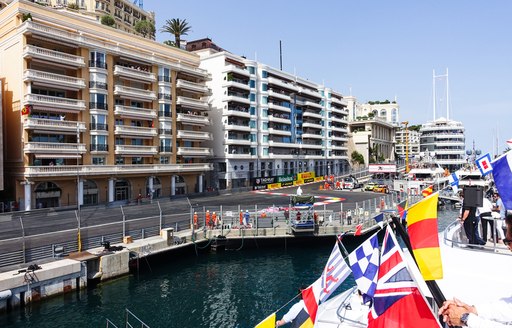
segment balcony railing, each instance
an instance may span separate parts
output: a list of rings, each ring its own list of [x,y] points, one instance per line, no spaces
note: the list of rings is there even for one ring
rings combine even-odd
[[[84,79],[58,74],[51,73],[32,69],[25,70],[23,80],[25,81],[38,82],[41,84],[56,86],[56,87],[69,90],[75,90],[82,89],[86,87]]]
[[[78,127],[78,131],[82,132],[86,131],[85,122],[70,121],[49,119],[35,118],[30,117],[24,120],[24,128],[28,130],[42,130],[58,132],[65,132],[76,133]]]
[[[101,152],[106,151],[104,152],[108,151],[108,145],[104,144],[90,144],[90,151],[96,151],[98,152],[103,151]]]
[[[24,98],[24,102],[32,105],[39,106],[43,106],[52,108],[56,108],[68,110],[76,110],[78,111],[85,110],[86,106],[84,101],[76,99],[65,98],[50,96],[35,94],[27,94]]]
[[[202,126],[209,125],[210,123],[208,116],[178,113],[177,116],[177,121],[183,123],[183,124],[196,125]]]
[[[117,135],[126,135],[144,137],[153,137],[157,135],[157,129],[155,128],[140,127],[132,126],[117,125],[116,124],[114,133]]]
[[[173,64],[173,68],[174,66],[176,70],[194,76],[199,77],[202,79],[206,80],[210,80],[211,78],[211,74],[207,71],[203,69],[193,67],[179,63],[177,64]]]
[[[249,71],[243,68],[233,65],[226,65],[224,69],[223,68],[223,72],[233,72],[243,76],[249,77],[250,75]]]
[[[290,82],[286,82],[277,78],[271,77],[268,78],[268,83],[276,85],[282,88],[285,88],[289,90],[296,92],[298,91],[298,87]]]
[[[89,63],[89,67],[92,68],[96,68],[107,69],[107,64],[105,62],[99,61],[90,60]]]
[[[35,34],[40,35],[46,38],[53,38],[65,42],[73,44],[77,44],[80,42],[80,38],[78,34],[59,29],[51,27],[38,23],[34,22],[30,20],[25,21],[23,26],[24,30],[29,31]]]
[[[171,83],[171,78],[172,77],[168,76],[159,75],[158,77],[158,81],[160,82]]]
[[[177,137],[186,140],[211,140],[212,138],[210,133],[208,132],[197,131],[183,130],[178,130],[178,132]]]
[[[32,166],[26,167],[24,175],[28,178],[53,176],[57,177],[68,176],[75,176],[76,178],[77,172],[81,176],[101,175],[110,176],[113,174],[137,174],[144,173],[148,174],[161,173],[203,172],[212,170],[212,164],[208,163],[192,163],[190,164],[175,164],[155,165],[151,164],[145,165],[82,165],[78,166],[74,165],[42,166]]]
[[[188,147],[178,147],[177,155],[185,157],[202,157],[211,156],[212,154],[212,149],[210,148],[189,147]]]
[[[162,153],[168,153],[172,152],[172,147],[170,146],[160,146],[159,148],[159,152]]]
[[[130,87],[123,86],[119,85],[115,85],[114,92],[114,94],[122,97],[129,98],[134,98],[139,99],[143,101],[150,102],[157,99],[155,92],[154,92],[150,90],[146,90]]]
[[[152,156],[157,154],[158,152],[158,147],[156,146],[149,146],[129,145],[116,145],[115,148],[115,154],[120,155],[129,155],[148,156]]]
[[[24,145],[24,152],[29,153],[47,153],[54,154],[56,158],[60,154],[72,154],[70,155],[82,154],[86,152],[85,144],[69,143],[62,143],[40,142],[29,142]]]
[[[156,81],[156,76],[152,73],[141,69],[126,67],[118,65],[114,65],[114,74],[115,76],[119,76],[123,78],[132,79],[140,81],[144,83],[151,83]]]
[[[24,47],[24,52],[23,56],[27,58],[36,58],[61,64],[69,65],[75,67],[85,67],[85,62],[83,57],[69,54],[57,51],[30,45]]]
[[[185,89],[191,91],[197,92],[202,94],[209,95],[211,94],[210,89],[205,85],[188,81],[182,79],[178,79],[177,82],[176,86],[179,88]]]
[[[154,119],[158,116],[155,110],[146,108],[133,107],[117,105],[116,104],[114,114],[117,115],[128,118],[139,118]]]
[[[108,104],[104,103],[93,102],[89,102],[89,109],[91,110],[95,109],[108,110]]]
[[[102,89],[107,90],[108,88],[108,84],[103,82],[93,81],[89,81],[89,87],[92,88]]]
[[[91,130],[100,131],[108,131],[108,124],[98,123],[90,123],[89,125],[89,129]]]
[[[182,96],[178,96],[176,104],[186,108],[190,108],[207,111],[205,110],[210,110],[210,105],[204,101],[187,97]]]
[[[171,94],[162,93],[158,93],[158,99],[161,100],[165,100],[170,101],[171,99]]]

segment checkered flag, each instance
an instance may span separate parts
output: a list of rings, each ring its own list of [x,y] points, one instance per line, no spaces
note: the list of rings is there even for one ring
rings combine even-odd
[[[371,300],[375,293],[377,283],[379,264],[379,249],[377,233],[369,238],[357,248],[349,255],[349,262],[358,288],[363,294],[363,299],[365,303]]]

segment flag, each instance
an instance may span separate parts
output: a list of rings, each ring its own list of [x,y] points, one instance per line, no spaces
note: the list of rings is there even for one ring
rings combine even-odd
[[[381,213],[374,217],[374,220],[378,223],[382,222],[384,218],[384,213]]]
[[[356,229],[354,233],[355,236],[357,236],[361,235],[362,231],[362,228],[363,224],[361,223],[362,224],[358,224],[355,229]]]
[[[303,308],[298,314],[292,321],[290,324],[290,328],[313,328],[314,324],[306,310]],[[274,322],[274,326],[271,327],[275,327],[275,323]]]
[[[255,328],[275,328],[276,324],[276,313],[274,312],[265,319],[255,326]]]
[[[429,185],[429,186],[422,190],[421,193],[424,198],[432,194],[433,192],[433,185]]]
[[[369,238],[353,251],[348,257],[352,272],[358,288],[363,294],[364,303],[368,302],[374,295],[377,283],[377,278],[379,263],[379,255],[378,232]]]
[[[493,167],[491,164],[491,159],[489,153],[488,153],[475,160],[475,162],[480,171],[483,177],[484,176],[485,176],[493,171]]]
[[[449,182],[451,186],[454,193],[458,193],[459,179],[456,173],[454,171],[449,177]]]
[[[368,328],[386,328],[419,327],[426,328],[441,327],[435,316],[413,278],[408,268],[399,245],[390,227],[388,225],[382,246],[378,276],[378,281],[372,306],[368,315]]]
[[[400,220],[404,220],[406,216],[407,212],[407,200],[405,200],[401,202],[397,205],[397,210],[400,218],[402,219]]]
[[[424,199],[408,208],[406,219],[408,228],[408,232],[414,256],[424,279],[427,280],[443,279],[443,273],[440,248],[439,246],[437,216],[438,193]]]
[[[510,139],[506,141],[507,145],[509,149],[512,149],[512,139]]]
[[[324,302],[338,287],[349,275],[351,271],[343,258],[337,243],[336,242],[332,251],[322,274],[321,279],[321,286],[322,288],[319,295],[319,301]]]
[[[29,115],[31,111],[31,107],[33,106],[30,105],[26,105],[22,108],[21,113],[23,115]]]
[[[302,296],[308,313],[313,323],[315,321],[319,303],[325,301],[348,276],[350,273],[350,269],[344,260],[336,242],[322,273],[321,277],[316,280],[312,285],[302,291]]]
[[[507,210],[512,210],[512,151],[508,151],[507,153],[503,155],[498,158],[492,163],[493,177],[500,196]]]

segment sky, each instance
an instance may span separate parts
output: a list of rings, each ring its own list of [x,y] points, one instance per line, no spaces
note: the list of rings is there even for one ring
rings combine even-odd
[[[410,126],[433,120],[433,70],[438,76],[449,72],[449,92],[450,118],[463,123],[466,129],[466,149],[476,148],[485,153],[501,153],[507,149],[505,141],[512,138],[512,4],[510,0],[433,0],[427,1],[393,0],[334,0],[330,1],[276,0],[242,1],[230,0],[198,1],[145,0],[143,9],[156,12],[157,41],[174,40],[174,36],[159,32],[166,20],[174,18],[186,19],[193,30],[181,39],[194,40],[207,37],[226,50],[279,69],[279,42],[282,42],[283,70],[334,89],[345,95],[353,95],[360,102],[397,99],[400,109],[400,121],[409,121]],[[438,108],[436,117],[447,117],[445,108]]]

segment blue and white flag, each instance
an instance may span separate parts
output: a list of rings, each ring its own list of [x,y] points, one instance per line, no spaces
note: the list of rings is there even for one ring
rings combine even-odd
[[[491,159],[489,153],[486,154],[479,158],[475,161],[477,166],[479,169],[483,177],[484,176],[485,176],[493,171],[493,167],[491,164]]]
[[[349,262],[358,288],[363,294],[363,299],[365,303],[374,297],[377,284],[379,265],[379,249],[377,232],[375,234],[364,242],[349,255]]]
[[[328,260],[326,264],[323,272],[320,278],[321,282],[321,290],[319,294],[319,301],[324,302],[338,287],[349,275],[351,271],[349,267],[345,261],[340,251],[339,247],[336,242]]]
[[[459,179],[456,173],[452,173],[449,177],[449,181],[450,185],[451,186],[454,193],[457,193],[458,191],[459,183]]]
[[[508,210],[512,209],[512,151],[508,151],[505,155],[503,155],[497,159],[492,163],[493,171],[493,178],[501,198],[503,202],[506,209]]]

